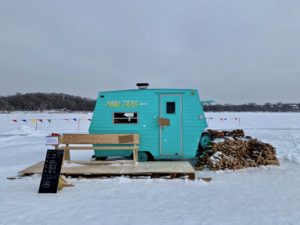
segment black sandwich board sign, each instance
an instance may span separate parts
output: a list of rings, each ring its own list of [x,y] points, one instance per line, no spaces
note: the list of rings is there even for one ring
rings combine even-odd
[[[47,150],[43,171],[42,175],[39,189],[39,193],[57,193],[58,186],[61,169],[63,160],[64,152],[64,150]]]

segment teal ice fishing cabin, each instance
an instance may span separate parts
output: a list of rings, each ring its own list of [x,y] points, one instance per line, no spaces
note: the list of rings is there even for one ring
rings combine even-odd
[[[134,90],[122,90],[116,91],[100,92],[98,96],[89,131],[92,134],[131,134],[135,133],[140,135],[139,156],[139,161],[146,161],[150,159],[172,159],[195,158],[200,142],[206,142],[202,135],[207,125],[202,105],[197,90],[193,89],[147,89],[148,84],[137,84],[139,88]],[[95,151],[95,157],[99,159],[104,159],[111,156],[130,156],[131,152],[127,151]]]

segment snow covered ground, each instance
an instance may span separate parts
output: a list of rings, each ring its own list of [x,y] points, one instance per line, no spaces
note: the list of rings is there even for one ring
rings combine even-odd
[[[285,225],[300,224],[300,114],[288,113],[207,113],[210,127],[224,129],[239,128],[239,121],[235,118],[240,118],[240,127],[245,130],[247,135],[254,136],[266,142],[272,143],[276,147],[281,164],[281,167],[267,167],[235,171],[213,172],[199,172],[199,176],[213,176],[213,180],[210,184],[202,181],[150,179],[131,179],[123,177],[103,180],[97,179],[73,179],[69,180],[76,186],[72,188],[67,188],[55,195],[51,194],[37,194],[40,180],[39,175],[8,181],[7,177],[18,175],[17,172],[34,163],[43,160],[46,148],[44,136],[52,132],[87,132],[91,114],[60,114],[14,113],[12,114],[0,114],[0,225],[26,224],[118,224],[192,224],[231,225],[240,224]],[[89,159],[93,152],[72,154],[74,159]],[[33,119],[43,119],[39,122],[37,132]],[[78,122],[75,118],[81,118],[78,130]]]

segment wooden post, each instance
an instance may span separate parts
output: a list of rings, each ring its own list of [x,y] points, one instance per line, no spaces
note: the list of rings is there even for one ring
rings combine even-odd
[[[134,165],[136,166],[138,163],[138,147],[135,145],[134,144],[133,151],[133,157]]]
[[[69,160],[70,162],[70,150],[68,149],[64,149],[64,160]],[[70,147],[69,146],[69,144],[66,144],[66,148]]]

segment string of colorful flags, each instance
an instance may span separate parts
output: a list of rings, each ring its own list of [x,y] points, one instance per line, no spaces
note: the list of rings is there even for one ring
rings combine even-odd
[[[208,124],[210,120],[219,120],[224,122],[225,121],[231,121],[229,120],[233,121],[237,121],[239,125],[240,128],[241,124],[241,119],[239,117],[229,118],[225,117],[221,118],[208,117],[207,119],[206,117]]]
[[[41,123],[46,122],[51,123],[52,121],[53,120],[58,120],[71,121],[78,122],[80,120],[86,120],[91,121],[91,119],[89,118],[67,118],[63,119],[14,119],[11,121],[17,123],[19,122],[22,122],[27,123],[29,121],[34,122],[32,123],[41,122]],[[237,121],[241,119],[239,118],[225,118],[227,117],[221,118],[208,117],[204,119],[213,120],[219,120],[224,121],[231,120],[235,120]]]
[[[26,123],[30,121],[35,125],[36,131],[38,128],[38,123],[43,123],[45,122],[52,123],[53,120],[57,120],[70,121],[76,122],[78,125],[78,130],[80,129],[80,125],[81,121],[91,121],[91,119],[89,118],[75,118],[51,119],[42,119],[33,118],[29,119],[12,119],[12,122],[18,124],[19,122],[24,123]],[[231,120],[237,121],[240,127],[241,122],[241,119],[238,117],[231,118],[229,117],[223,117],[219,118],[211,117],[206,117],[208,118],[204,118],[207,120],[208,124],[210,120],[230,121]]]
[[[240,118],[225,118],[227,117],[223,118],[217,118],[209,117],[205,119],[214,120],[219,120],[223,121],[230,120],[240,120]]]
[[[91,121],[91,119],[83,118],[75,118],[71,119],[68,118],[64,119],[14,119],[11,121],[15,123],[22,122],[26,123],[30,121],[33,123],[39,122],[41,123],[46,122],[50,123],[54,120],[58,120],[71,121],[78,122],[80,120],[86,120]]]
[[[79,132],[80,128],[80,125],[81,121],[91,121],[91,119],[89,118],[72,118],[56,119],[40,119],[33,118],[29,119],[12,119],[12,122],[17,124],[22,123],[28,123],[30,120],[34,125],[35,123],[35,130],[38,130],[38,126],[39,122],[40,124],[45,122],[52,123],[53,120],[58,120],[69,121],[73,121],[77,123],[77,128]]]

